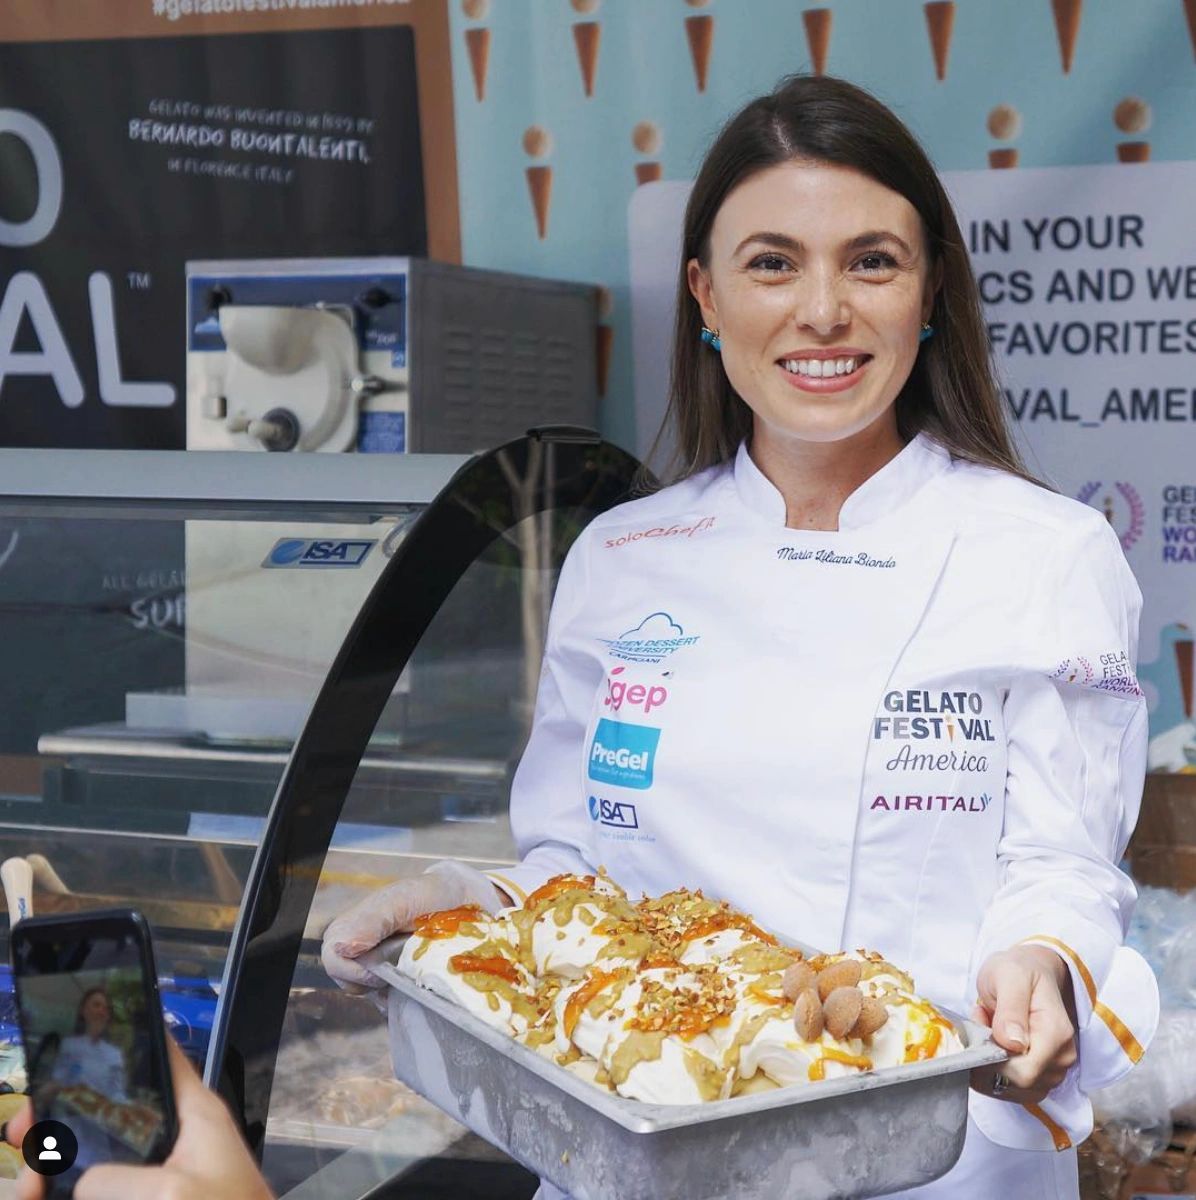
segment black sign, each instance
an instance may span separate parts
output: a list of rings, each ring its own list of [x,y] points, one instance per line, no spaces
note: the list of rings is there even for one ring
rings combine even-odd
[[[179,448],[185,443],[185,262],[195,260],[425,253],[426,235],[413,33],[407,26],[347,30],[0,45],[0,444],[25,446]]]

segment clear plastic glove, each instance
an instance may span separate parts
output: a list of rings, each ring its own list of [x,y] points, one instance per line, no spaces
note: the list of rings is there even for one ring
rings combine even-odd
[[[329,924],[324,935],[321,956],[326,973],[347,993],[360,994],[383,986],[383,982],[355,960],[397,932],[410,931],[416,919],[423,914],[475,903],[492,914],[510,903],[487,877],[475,869],[455,861],[443,861],[433,865],[424,874],[397,881],[364,898]]]

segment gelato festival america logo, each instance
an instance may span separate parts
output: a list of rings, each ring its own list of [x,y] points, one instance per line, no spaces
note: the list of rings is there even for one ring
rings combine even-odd
[[[632,708],[645,715],[662,706],[668,700],[668,690],[663,684],[646,684],[630,682],[620,677],[627,671],[625,667],[619,666],[612,669],[606,679],[607,693],[603,704],[618,714],[625,706]]]
[[[950,743],[991,743],[996,741],[990,718],[984,715],[984,698],[977,691],[934,691],[913,689],[887,692],[883,701],[884,714],[874,717],[873,738],[900,741],[946,740]]]
[[[909,812],[913,811],[930,813],[938,812],[984,813],[992,802],[991,794],[983,793],[979,796],[939,795],[877,795],[869,807],[871,811]]]
[[[678,650],[694,644],[699,640],[699,636],[687,636],[683,628],[666,612],[661,611],[650,614],[635,627],[623,633],[616,639],[600,639],[613,657],[632,662],[659,663]]]
[[[653,785],[654,765],[660,734],[659,729],[604,719],[599,720],[589,751],[588,776],[594,781],[632,789],[645,790]]]
[[[1128,552],[1143,535],[1145,522],[1145,506],[1138,491],[1128,482],[1120,481],[1107,485],[1100,481],[1090,481],[1081,488],[1075,497],[1081,502],[1096,508],[1103,513],[1118,536],[1124,552]]]
[[[635,805],[629,802],[615,802],[591,795],[588,800],[588,807],[591,819],[600,824],[610,827],[622,829],[638,829],[638,823]]]

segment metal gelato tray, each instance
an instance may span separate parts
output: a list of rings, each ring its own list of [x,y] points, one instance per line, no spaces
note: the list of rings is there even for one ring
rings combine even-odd
[[[966,1132],[969,1071],[1004,1061],[1007,1056],[981,1025],[950,1015],[966,1048],[958,1054],[859,1075],[695,1105],[650,1105],[604,1092],[410,980],[385,961],[373,961],[369,968],[389,984],[390,1049],[397,1078],[467,1127],[578,1200],[776,1200],[777,1196],[817,1200],[881,1195],[926,1183],[944,1174],[958,1160]]]

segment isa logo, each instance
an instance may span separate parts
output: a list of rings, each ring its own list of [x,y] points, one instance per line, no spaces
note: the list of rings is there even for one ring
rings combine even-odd
[[[629,802],[615,802],[591,795],[588,800],[589,812],[592,820],[606,826],[624,829],[638,829],[638,823],[635,805]]]
[[[356,568],[362,564],[375,544],[376,540],[330,540],[283,538],[276,543],[261,565],[266,568]]]
[[[660,735],[660,729],[600,719],[590,748],[588,774],[591,780],[632,789],[649,789],[653,783],[654,762]]]

